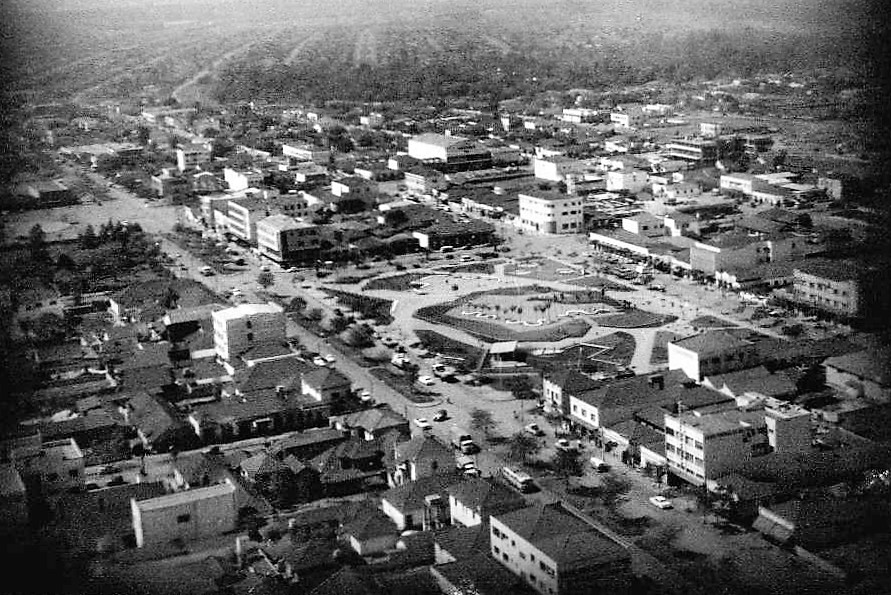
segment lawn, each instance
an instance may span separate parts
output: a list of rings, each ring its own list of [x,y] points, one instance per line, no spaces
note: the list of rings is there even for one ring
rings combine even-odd
[[[604,288],[613,291],[634,291],[634,289],[628,286],[616,283],[606,278],[597,276],[587,276],[565,281],[571,285],[577,285],[585,287],[589,287]]]
[[[681,335],[668,331],[660,331],[662,330],[656,332],[653,349],[651,356],[650,363],[653,365],[665,364],[668,362],[667,343],[678,339],[682,337]]]
[[[327,288],[322,288],[326,293],[336,298],[338,303],[360,313],[367,318],[371,318],[381,324],[389,324],[393,319],[390,313],[393,301],[386,299],[364,295],[356,294],[344,291]]]
[[[495,265],[503,261],[499,261],[472,262],[464,264],[459,264],[454,266],[440,267],[438,270],[450,273],[464,273],[487,274],[491,275],[495,273]]]
[[[456,340],[434,331],[419,329],[416,334],[427,350],[440,354],[449,358],[449,363],[457,369],[462,371],[471,372],[478,369],[487,352],[479,348]]]
[[[531,355],[526,359],[529,365],[540,369],[571,368],[589,373],[602,372],[614,372],[629,365],[635,351],[636,341],[629,333],[617,332],[596,339],[591,342],[580,343],[555,354],[543,355]]]
[[[691,321],[691,325],[695,328],[709,329],[718,328],[732,328],[738,326],[731,322],[710,315],[706,315],[695,318]]]
[[[623,312],[598,318],[596,323],[603,327],[622,328],[645,328],[661,326],[677,320],[677,317],[672,315],[662,315],[653,313],[635,308],[631,308]]]
[[[418,282],[423,278],[430,275],[426,273],[406,273],[373,279],[364,286],[364,290],[410,291],[418,286]]]
[[[581,276],[585,274],[585,270],[581,267],[577,266],[569,266],[553,260],[538,258],[530,258],[516,264],[509,264],[505,266],[505,275],[519,276],[523,277],[549,281],[561,281]]]

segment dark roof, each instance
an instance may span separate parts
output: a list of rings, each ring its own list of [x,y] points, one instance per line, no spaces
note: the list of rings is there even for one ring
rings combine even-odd
[[[329,367],[322,367],[307,373],[303,374],[303,380],[309,385],[319,390],[326,390],[338,388],[345,386],[350,386],[352,383],[349,378],[337,370]]]
[[[448,493],[464,506],[476,510],[481,511],[485,514],[496,515],[518,509],[526,505],[525,499],[512,490],[490,478],[468,478],[463,481],[449,486]]]
[[[172,406],[160,397],[156,397],[146,392],[136,392],[127,399],[127,405],[130,410],[129,418],[130,424],[138,428],[149,442],[163,435],[167,432],[185,427],[185,422]]]
[[[132,284],[112,295],[110,299],[116,302],[124,309],[136,308],[142,310],[141,315],[142,320],[153,320],[161,317],[167,312],[161,301],[166,297],[169,288],[179,296],[178,306],[185,308],[214,303],[218,300],[215,295],[202,284],[191,279],[177,278],[175,279],[160,279]]]
[[[273,360],[259,362],[239,372],[236,378],[236,385],[240,391],[247,394],[257,390],[274,388],[278,385],[299,390],[301,376],[306,372],[313,369],[313,366],[294,357]]]
[[[273,358],[282,356],[286,356],[293,353],[287,345],[268,343],[266,344],[256,345],[240,353],[239,356],[243,361],[247,362],[255,360],[262,360],[268,358]]]
[[[194,415],[200,419],[216,422],[224,422],[255,419],[298,409],[318,407],[319,403],[314,398],[291,391],[284,391],[279,393],[274,389],[255,390],[248,394],[224,397],[219,400],[206,403],[197,403],[193,405]]]
[[[706,356],[724,353],[730,350],[738,349],[752,344],[751,342],[736,336],[724,330],[713,330],[673,341],[671,342],[678,346],[695,352],[701,356]]]
[[[801,261],[796,264],[795,270],[818,277],[839,281],[858,280],[864,273],[864,267],[862,262],[850,259],[844,260],[837,260],[819,259],[815,258]]]
[[[369,510],[367,514],[361,516],[343,526],[343,532],[361,541],[392,535],[397,535],[399,531],[391,519],[378,510]]]
[[[673,370],[667,372],[637,377],[609,384],[598,389],[573,395],[585,402],[604,409],[628,407],[641,411],[651,405],[670,406],[681,400],[688,409],[693,409],[732,400],[725,395],[690,382],[682,370]],[[654,379],[662,377],[663,385]]]
[[[273,454],[277,454],[294,451],[300,451],[312,447],[346,440],[344,433],[339,430],[331,428],[315,428],[305,430],[298,433],[293,433],[286,437],[273,443],[269,450]]]
[[[448,472],[420,478],[388,490],[381,495],[381,499],[386,501],[396,509],[403,512],[423,508],[426,496],[437,495],[442,497],[444,501],[448,501],[448,489],[453,485],[461,481],[461,474],[455,469]]]
[[[490,525],[487,521],[478,525],[467,527],[460,525],[451,525],[444,529],[437,532],[434,538],[436,543],[440,548],[457,560],[473,557],[481,553],[488,555],[490,547]]]
[[[875,350],[866,350],[828,358],[823,364],[838,369],[887,387],[891,385],[891,349],[886,348]]]
[[[451,448],[447,446],[436,437],[425,433],[416,436],[407,442],[397,444],[395,450],[395,460],[396,462],[435,458],[442,455],[451,456],[453,452]]]
[[[370,441],[366,441],[363,437],[354,436],[325,450],[320,454],[312,458],[311,463],[321,474],[323,482],[330,483],[380,476],[399,438],[399,433],[395,431],[390,431]],[[368,471],[364,471],[355,467],[352,462],[362,460],[380,461],[380,467]]]
[[[741,395],[747,392],[754,392],[773,397],[781,397],[794,394],[797,389],[796,384],[784,372],[771,373],[763,366],[756,367],[707,377],[707,379],[717,390],[721,390],[725,385],[735,395]]]
[[[603,381],[598,381],[573,369],[560,368],[556,370],[546,373],[545,378],[549,381],[561,387],[562,391],[568,394],[574,394],[595,389],[603,385]]]
[[[383,430],[393,428],[406,428],[408,424],[408,420],[401,415],[388,408],[372,408],[337,417],[333,419],[340,422],[347,428],[360,428],[374,434],[377,430]]]
[[[479,552],[470,557],[452,562],[434,566],[431,570],[434,576],[438,574],[461,593],[478,595],[529,594],[535,593],[531,589],[522,583],[519,578],[493,559],[487,552]]]
[[[628,559],[629,555],[625,549],[605,537],[577,517],[569,513],[560,503],[531,506],[494,517],[502,523],[538,549],[546,554],[558,564],[561,572],[575,568],[593,565],[600,565]]]
[[[346,566],[310,591],[309,595],[380,595],[380,591],[370,578],[360,573],[352,567]]]

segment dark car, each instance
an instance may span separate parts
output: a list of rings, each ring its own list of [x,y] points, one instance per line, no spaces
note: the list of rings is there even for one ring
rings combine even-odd
[[[448,419],[448,413],[445,409],[441,409],[437,411],[433,417],[433,421],[439,422]]]

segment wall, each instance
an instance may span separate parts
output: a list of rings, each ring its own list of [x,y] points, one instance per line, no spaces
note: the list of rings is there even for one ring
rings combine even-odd
[[[237,519],[234,491],[233,487],[229,492],[212,497],[183,502],[159,509],[141,510],[135,500],[131,501],[134,527],[137,537],[137,545],[142,548],[168,544],[175,539],[192,540],[224,533],[235,528]]]

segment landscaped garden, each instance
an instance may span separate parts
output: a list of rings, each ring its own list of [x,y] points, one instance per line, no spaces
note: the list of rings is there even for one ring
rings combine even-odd
[[[390,313],[392,305],[392,301],[387,299],[357,294],[329,288],[324,288],[324,291],[337,299],[338,304],[345,306],[367,318],[370,318],[381,324],[389,324],[393,319]]]
[[[525,363],[540,369],[572,368],[587,373],[594,373],[598,372],[613,373],[629,365],[635,351],[636,341],[629,333],[617,332],[596,339],[591,342],[580,343],[556,353],[528,356]]]
[[[586,276],[566,281],[567,284],[588,287],[602,288],[613,291],[634,291],[634,289],[628,286],[614,282],[607,278],[596,276]]]
[[[653,349],[651,354],[650,363],[654,365],[666,364],[668,362],[667,345],[668,343],[681,338],[681,335],[668,331],[660,331],[662,330],[656,332]]]
[[[521,259],[515,264],[509,264],[505,266],[505,275],[520,276],[539,280],[554,281],[563,281],[584,275],[585,271],[582,267],[576,266],[571,266],[552,260],[544,258],[530,257],[531,258]]]
[[[364,289],[369,291],[376,290],[399,291],[410,291],[418,286],[421,279],[430,275],[426,273],[418,273],[412,272],[374,279],[370,281],[365,285]]]
[[[709,329],[720,328],[732,328],[738,326],[730,321],[725,320],[709,315],[705,315],[693,319],[690,324],[695,328]]]
[[[449,363],[459,371],[470,372],[477,370],[486,354],[484,350],[472,345],[461,342],[431,330],[419,329],[414,332],[427,350],[439,354],[448,358]]]

